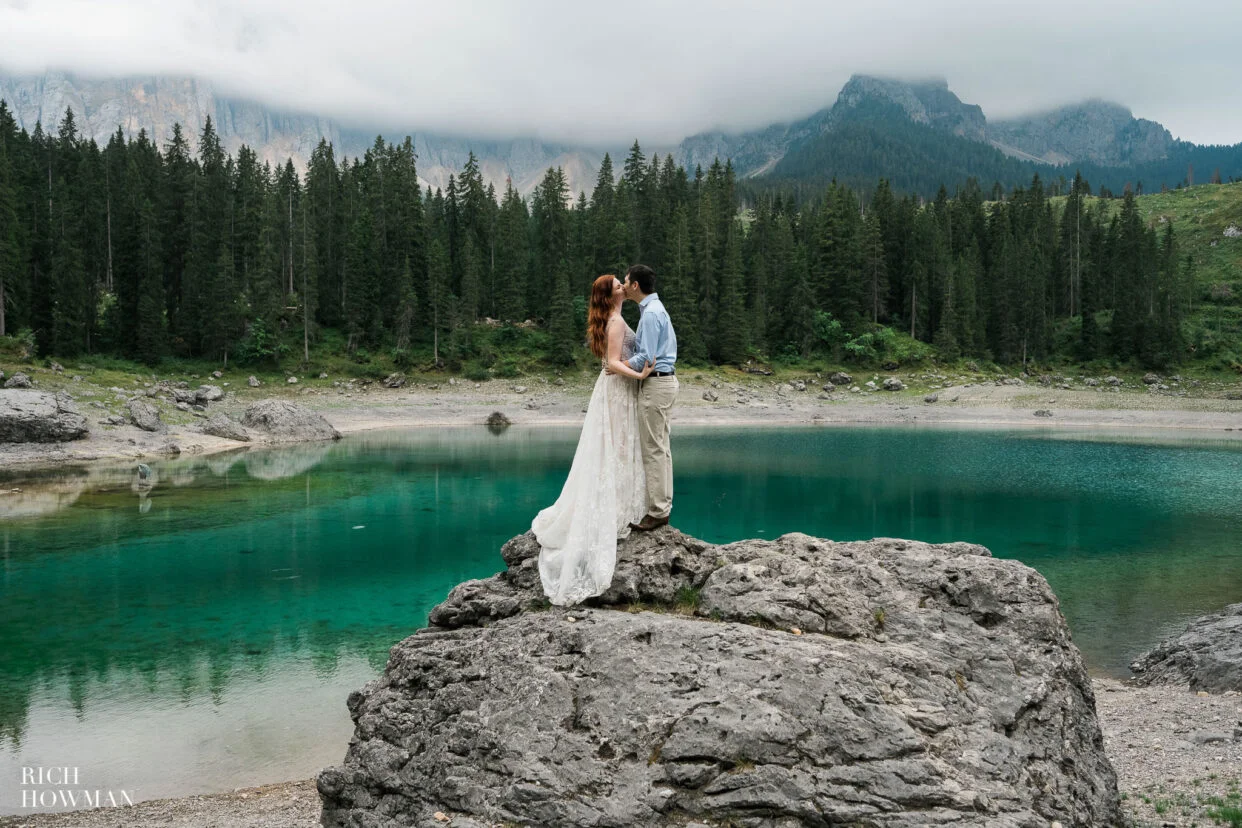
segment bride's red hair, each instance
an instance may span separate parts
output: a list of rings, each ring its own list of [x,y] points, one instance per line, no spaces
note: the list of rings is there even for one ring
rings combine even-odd
[[[588,311],[587,332],[588,347],[597,358],[604,359],[607,352],[606,333],[607,322],[612,312],[615,274],[605,274],[598,277],[593,283]]]

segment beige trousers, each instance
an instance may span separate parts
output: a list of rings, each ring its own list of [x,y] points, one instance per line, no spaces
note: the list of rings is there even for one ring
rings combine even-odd
[[[673,492],[673,475],[670,445],[670,414],[680,388],[676,375],[664,377],[649,377],[640,383],[638,402],[638,414],[641,448],[647,488],[648,514],[654,517],[666,517],[671,513]]]

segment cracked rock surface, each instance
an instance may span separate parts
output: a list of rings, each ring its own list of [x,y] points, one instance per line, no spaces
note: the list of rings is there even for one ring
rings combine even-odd
[[[71,398],[65,394],[56,394],[39,391],[6,389],[0,391],[0,443],[23,443],[34,442],[45,443],[75,440],[88,436],[87,419],[79,412]]]
[[[1188,686],[1189,690],[1211,692],[1242,691],[1242,602],[1225,607],[1219,612],[1197,618],[1179,635],[1164,641],[1138,658],[1131,666],[1137,685],[1167,684]]]
[[[511,540],[501,550],[508,569],[492,578],[460,584],[430,615],[430,626],[394,646],[384,674],[348,698],[356,729],[343,763],[319,774],[324,826],[367,828],[414,825],[681,826],[1030,826],[1121,826],[1116,776],[1105,755],[1091,685],[1048,584],[1032,569],[969,544],[934,545],[893,539],[837,543],[798,534],[712,546],[667,527],[621,541],[613,586],[587,607],[545,608],[536,566],[539,545],[529,533]]]

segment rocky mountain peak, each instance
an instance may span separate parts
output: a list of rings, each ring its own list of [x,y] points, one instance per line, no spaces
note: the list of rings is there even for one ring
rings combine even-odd
[[[1063,164],[1079,161],[1087,161],[1103,165],[1116,165],[1142,163],[1166,157],[1174,139],[1167,129],[1153,121],[1135,118],[1129,108],[1116,103],[1098,99],[1091,100],[1013,119],[993,121],[988,127],[988,140],[1003,150],[1017,149],[1021,154],[1046,163]]]
[[[259,102],[226,96],[207,80],[174,76],[86,77],[51,70],[41,75],[0,75],[0,98],[6,101],[19,127],[32,131],[39,122],[46,131],[54,132],[68,108],[72,108],[80,134],[103,145],[119,127],[134,138],[142,128],[161,147],[169,140],[174,123],[179,123],[193,153],[209,116],[226,151],[234,155],[243,144],[256,151],[260,159],[278,167],[291,159],[296,167],[304,170],[313,150],[323,138],[333,144],[338,161],[342,156],[359,157],[370,147],[378,131],[395,143],[408,134],[414,139],[421,184],[442,188],[464,166],[471,150],[478,157],[485,180],[503,193],[507,179],[524,195],[529,195],[550,166],[564,169],[571,194],[592,189],[603,153],[594,149],[565,147],[527,138],[507,140],[479,140],[412,130],[349,128],[333,120],[312,114],[280,111]]]
[[[986,119],[980,106],[963,103],[949,88],[946,78],[934,78],[917,81],[910,81],[856,74],[850,78],[839,94],[833,110],[834,120],[848,117],[849,110],[858,110],[871,103],[885,103],[898,105],[910,120],[975,140],[983,140],[986,126]]]

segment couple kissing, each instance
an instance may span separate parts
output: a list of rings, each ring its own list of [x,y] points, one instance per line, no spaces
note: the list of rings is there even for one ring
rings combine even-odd
[[[656,291],[656,273],[645,264],[629,267],[623,282],[611,274],[599,276],[592,285],[587,324],[587,345],[603,365],[594,387],[569,473],[557,502],[537,514],[531,527],[540,544],[539,569],[545,594],[554,605],[569,606],[607,591],[615,568],[617,540],[635,531],[646,531],[668,524],[672,507],[673,479],[670,445],[670,414],[680,388],[675,373],[677,343],[673,325]],[[641,314],[637,332],[631,330],[620,314],[626,298],[638,304]]]

